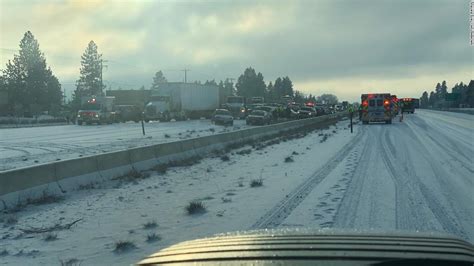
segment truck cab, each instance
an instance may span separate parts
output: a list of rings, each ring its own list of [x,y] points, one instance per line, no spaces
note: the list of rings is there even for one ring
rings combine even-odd
[[[245,97],[239,96],[228,96],[227,99],[226,105],[227,109],[231,112],[234,118],[240,119],[244,119],[246,116]]]
[[[91,124],[95,123],[99,125],[105,123],[111,123],[116,122],[116,119],[114,107],[114,103],[115,97],[101,96],[98,97],[93,96],[89,97],[81,97],[81,108],[78,112],[77,117],[77,124],[82,125],[83,123],[87,124]]]
[[[392,101],[390,93],[372,93],[368,94],[361,94],[362,110],[362,120],[363,124],[367,124],[371,122],[384,122],[388,124],[392,124]]]

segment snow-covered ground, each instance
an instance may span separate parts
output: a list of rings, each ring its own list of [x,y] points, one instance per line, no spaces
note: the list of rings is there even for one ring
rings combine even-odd
[[[347,119],[328,129],[315,131],[302,138],[287,140],[262,148],[248,146],[229,152],[229,162],[220,157],[204,159],[192,166],[170,168],[166,174],[151,172],[151,176],[138,182],[119,185],[113,182],[98,184],[93,188],[67,192],[62,202],[36,206],[29,206],[20,212],[2,215],[4,227],[0,229],[0,263],[12,265],[40,264],[59,265],[61,260],[76,259],[82,261],[82,265],[128,265],[161,248],[180,241],[231,231],[273,227],[323,227],[358,229],[425,231],[448,232],[474,243],[474,237],[473,154],[474,117],[470,115],[417,110],[415,114],[406,115],[403,122],[396,121],[392,124],[355,125],[353,134],[347,129]],[[57,240],[45,241],[46,234],[22,233],[21,229],[26,229],[67,224],[81,218],[71,229],[56,230]],[[185,210],[187,203],[197,199],[204,203],[208,212],[196,215],[188,215]],[[132,241],[137,248],[123,253],[114,252],[114,245],[119,241]],[[149,243],[145,240],[150,233],[160,234],[161,240]],[[263,187],[250,187],[250,182],[255,179],[263,179]],[[143,224],[156,220],[157,228],[145,229]]]
[[[143,136],[141,124],[132,122],[108,125],[93,125],[87,126],[69,125],[27,128],[18,128],[0,129],[0,171],[60,160],[75,158],[83,156],[154,144],[207,135],[247,127],[244,120],[236,120],[233,127],[216,126],[208,120],[192,120],[188,121],[160,123],[145,123],[145,136]]]

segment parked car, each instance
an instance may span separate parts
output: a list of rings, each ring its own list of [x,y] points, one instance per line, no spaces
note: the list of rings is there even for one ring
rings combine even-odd
[[[212,120],[217,126],[217,124],[228,125],[232,126],[233,124],[233,116],[231,112],[225,109],[216,109],[216,110],[213,116]]]
[[[257,110],[259,107],[263,106],[263,105],[259,103],[257,104],[248,104],[246,107],[246,113],[247,115],[251,113],[253,110]]]
[[[298,117],[301,119],[315,117],[317,114],[316,110],[314,108],[310,107],[302,107],[298,112]]]
[[[315,109],[317,114],[315,115],[318,116],[325,115],[326,113],[326,112],[322,106],[316,106]]]
[[[246,120],[246,124],[249,125],[261,125],[270,124],[271,120],[271,117],[269,113],[265,111],[261,110],[254,110],[247,116]]]
[[[276,107],[270,106],[260,106],[255,109],[256,110],[262,110],[266,112],[270,115],[270,118],[272,121],[277,119],[277,115],[275,111],[276,111]]]

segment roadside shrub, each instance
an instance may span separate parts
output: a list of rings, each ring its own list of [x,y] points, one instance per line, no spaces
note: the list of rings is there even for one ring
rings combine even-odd
[[[148,234],[147,237],[146,242],[150,243],[153,242],[161,240],[161,236],[160,236],[155,233],[150,233],[152,234]]]
[[[236,154],[240,155],[244,155],[249,154],[253,151],[250,149],[243,149],[245,150],[237,151]]]
[[[81,261],[75,258],[71,258],[71,259],[64,260],[60,260],[60,262],[61,266],[77,266],[81,265]]]
[[[95,189],[95,183],[92,182],[88,184],[83,184],[79,185],[78,190],[88,190]]]
[[[57,234],[53,233],[48,233],[44,235],[43,240],[46,241],[53,241],[57,240]]]
[[[204,213],[206,212],[206,208],[202,201],[191,201],[185,208],[188,214],[191,215],[197,214]]]
[[[255,179],[250,182],[250,187],[258,187],[263,186],[263,180],[261,179]]]
[[[114,252],[117,253],[122,253],[128,251],[129,251],[136,248],[135,244],[133,242],[129,241],[116,241],[114,245]]]
[[[40,197],[36,198],[29,198],[26,200],[27,204],[38,205],[56,203],[61,201],[65,198],[64,197],[56,194],[50,194],[45,191],[44,190],[42,194]]]
[[[168,169],[168,165],[166,164],[159,164],[152,168],[158,173],[161,174],[166,174]]]
[[[232,199],[230,198],[222,197],[221,199],[223,203],[228,203],[232,202]]]
[[[285,163],[289,163],[294,162],[294,160],[291,156],[287,156],[284,160]]]
[[[154,221],[150,221],[144,224],[143,223],[143,228],[146,229],[152,229],[157,227],[158,226],[156,222],[157,221],[152,220]]]
[[[230,160],[230,157],[227,155],[224,155],[220,157],[222,161],[225,161],[223,162],[228,161]]]

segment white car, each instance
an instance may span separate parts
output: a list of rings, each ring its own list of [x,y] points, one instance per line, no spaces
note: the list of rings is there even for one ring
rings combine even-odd
[[[212,120],[217,126],[217,124],[228,125],[232,126],[233,124],[233,117],[231,112],[225,109],[217,109],[214,114]]]

